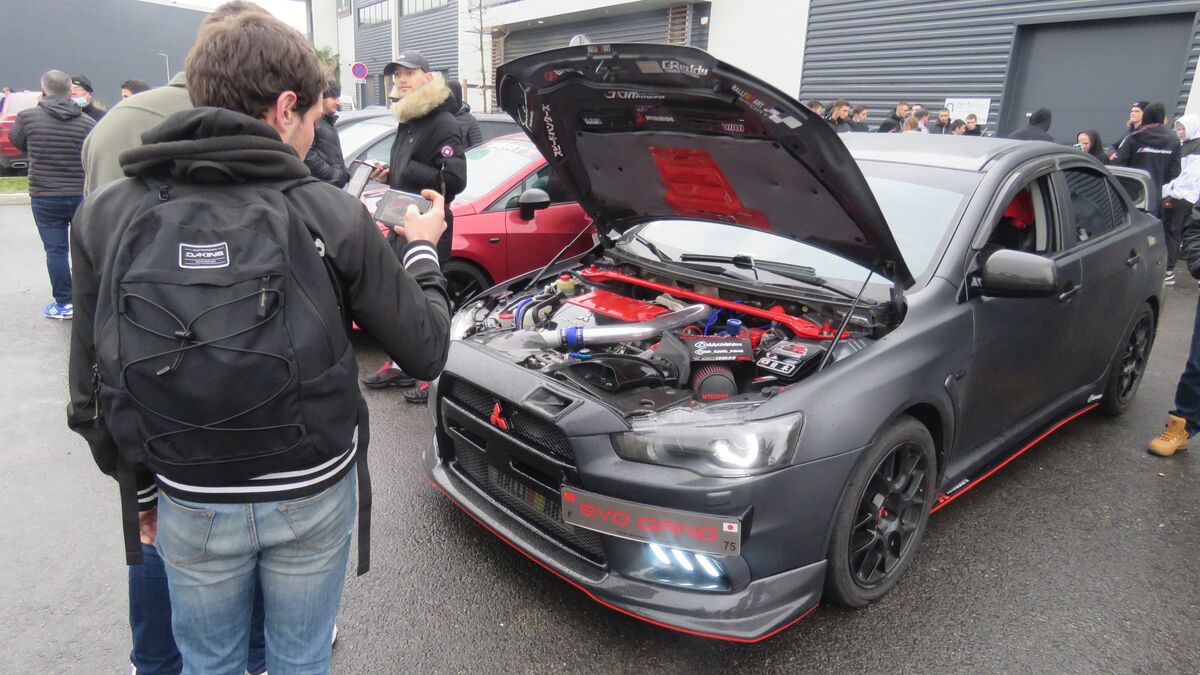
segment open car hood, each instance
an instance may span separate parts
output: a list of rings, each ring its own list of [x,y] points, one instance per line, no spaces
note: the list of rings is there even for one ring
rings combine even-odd
[[[851,155],[827,123],[779,90],[695,48],[653,44],[598,44],[540,52],[502,65],[497,72],[499,105],[520,124],[600,228],[621,230],[648,219],[687,218],[721,221],[765,230],[833,252],[907,287],[913,280],[876,200]]]

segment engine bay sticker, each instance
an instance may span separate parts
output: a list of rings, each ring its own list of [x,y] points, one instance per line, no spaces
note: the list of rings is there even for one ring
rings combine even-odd
[[[642,542],[653,543],[689,551],[717,555],[735,555],[740,553],[742,541],[741,520],[737,518],[661,508],[617,499],[564,486],[561,490],[561,517],[566,523],[605,534]]]

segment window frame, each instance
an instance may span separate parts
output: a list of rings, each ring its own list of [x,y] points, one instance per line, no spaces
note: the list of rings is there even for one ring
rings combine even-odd
[[[1055,172],[1058,185],[1056,189],[1062,192],[1060,201],[1062,217],[1060,232],[1064,252],[1072,252],[1085,250],[1097,242],[1103,242],[1114,236],[1118,236],[1133,224],[1132,211],[1119,192],[1114,192],[1113,177],[1108,173],[1086,164],[1065,164]],[[1099,178],[1104,186],[1109,219],[1112,223],[1112,227],[1103,233],[1080,242],[1074,230],[1074,206],[1070,197],[1071,188],[1067,178],[1067,171],[1078,171]],[[1113,209],[1113,200],[1121,202],[1125,209],[1125,216],[1121,220]]]

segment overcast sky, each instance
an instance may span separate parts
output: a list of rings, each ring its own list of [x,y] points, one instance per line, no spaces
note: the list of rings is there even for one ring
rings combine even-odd
[[[296,28],[303,33],[307,32],[307,25],[305,11],[305,3],[301,0],[252,0],[277,17]],[[176,3],[169,0],[151,0],[166,5],[176,4],[193,7],[202,7],[209,10],[216,8],[228,0],[182,0]]]

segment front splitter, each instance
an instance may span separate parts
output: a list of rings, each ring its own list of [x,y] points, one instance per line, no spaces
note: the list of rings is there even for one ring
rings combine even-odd
[[[740,591],[728,593],[709,593],[680,590],[623,577],[592,565],[554,545],[448,468],[438,457],[434,439],[426,448],[422,458],[423,467],[431,484],[490,532],[530,559],[605,607],[657,626],[701,637],[744,643],[760,642],[786,629],[804,618],[817,607],[823,587],[826,562],[822,561],[752,582]]]

